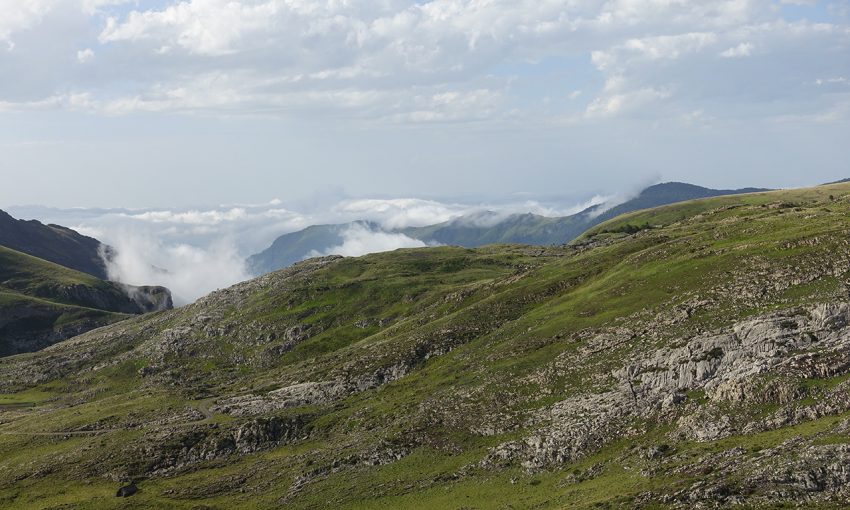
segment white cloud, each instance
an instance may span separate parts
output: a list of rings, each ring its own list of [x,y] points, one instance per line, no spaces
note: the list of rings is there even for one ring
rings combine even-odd
[[[129,230],[111,234],[109,242],[117,251],[117,255],[108,265],[109,279],[135,285],[161,285],[170,289],[176,305],[187,304],[217,289],[226,287],[250,277],[245,267],[244,261],[232,243],[221,240],[203,248],[182,243],[168,244],[160,238]]]
[[[355,257],[373,253],[385,252],[401,248],[419,248],[427,246],[424,242],[409,237],[403,234],[378,231],[372,230],[361,224],[353,224],[342,233],[343,244],[329,248],[320,253],[314,251],[310,256],[334,255],[351,256]]]
[[[732,113],[750,77],[723,69],[736,57],[752,56],[758,48],[761,93],[776,95],[766,99],[781,109],[781,99],[801,101],[804,87],[790,88],[788,83],[810,83],[827,68],[845,74],[850,28],[839,16],[830,22],[786,21],[780,8],[768,0],[719,0],[705,3],[676,0],[519,0],[512,2],[453,0],[388,0],[380,2],[361,0],[169,0],[153,4],[121,0],[8,0],[0,6],[0,40],[13,44],[13,34],[35,29],[45,19],[60,27],[59,17],[73,19],[77,30],[55,30],[42,34],[44,41],[62,34],[99,34],[73,41],[80,61],[96,72],[74,75],[52,74],[56,82],[21,88],[27,97],[5,98],[0,84],[0,100],[6,109],[22,109],[59,97],[87,97],[85,104],[53,99],[51,107],[82,109],[99,114],[124,115],[139,112],[200,112],[221,115],[261,115],[314,118],[318,115],[398,123],[425,123],[482,120],[510,122],[536,115],[562,117],[554,108],[527,109],[530,77],[519,71],[505,74],[504,69],[557,58],[569,59],[574,84],[546,83],[546,97],[566,97],[573,86],[582,86],[584,100],[568,106],[575,120],[604,117],[651,112],[654,117],[678,118],[695,109],[709,110],[708,101],[726,101]],[[614,93],[587,85],[621,78],[629,85]],[[668,99],[668,108],[649,109],[659,98]],[[820,107],[816,98],[809,98],[809,109]],[[50,93],[34,97],[41,88],[51,89]],[[70,5],[86,20],[74,18]]]
[[[193,0],[186,2],[179,2],[162,10],[132,11],[123,23],[109,17],[105,28],[98,39],[103,43],[122,41],[148,41],[153,40],[165,46],[178,46],[193,54],[204,55],[223,55],[236,52],[236,45],[248,34],[256,32],[266,32],[274,26],[275,17],[284,2],[235,2],[227,0]]]
[[[77,51],[77,58],[78,62],[83,63],[87,63],[93,60],[95,55],[93,50],[89,48]]]
[[[608,118],[641,108],[648,104],[668,98],[672,95],[672,91],[668,89],[658,89],[651,87],[635,88],[631,86],[630,82],[621,76],[615,76],[607,81],[602,93],[587,106],[585,117],[593,119]]]
[[[680,119],[694,111],[710,112],[709,117],[746,118],[751,115],[763,116],[770,109],[782,110],[781,106],[808,109],[810,113],[821,108],[824,100],[835,104],[838,99],[813,94],[803,84],[828,69],[845,70],[849,63],[836,60],[837,56],[850,50],[850,27],[804,20],[790,21],[763,16],[742,24],[714,25],[712,30],[691,31],[675,35],[647,36],[629,39],[605,49],[592,52],[592,62],[606,78],[605,84],[586,108],[585,118],[610,118],[627,113],[658,119]],[[749,61],[747,67],[738,66],[734,60],[756,55],[760,58]],[[703,20],[702,29],[711,26]]]
[[[88,93],[73,93],[71,94],[60,94],[47,97],[39,100],[20,102],[0,101],[0,111],[10,111],[47,110],[64,109],[74,111],[79,111],[83,110],[90,111],[95,108],[95,104]]]
[[[11,51],[16,46],[12,39],[12,35],[18,32],[29,29],[40,22],[51,10],[55,6],[59,3],[59,0],[0,0],[0,41],[5,41]]]
[[[119,255],[109,266],[110,278],[134,285],[163,285],[172,289],[177,303],[186,304],[215,289],[228,286],[249,277],[244,266],[244,259],[267,248],[278,236],[318,224],[340,224],[363,220],[377,224],[380,228],[372,228],[369,223],[356,223],[344,233],[342,243],[315,255],[335,254],[353,256],[402,248],[424,247],[424,243],[400,233],[390,231],[412,226],[424,226],[464,217],[476,223],[493,224],[511,214],[528,212],[548,216],[563,216],[576,213],[594,205],[603,205],[599,212],[622,201],[627,197],[598,195],[576,204],[564,204],[562,200],[546,203],[536,200],[518,200],[498,204],[446,202],[415,198],[379,199],[347,199],[330,206],[314,204],[300,212],[287,207],[278,200],[257,204],[226,205],[215,208],[178,210],[158,209],[144,210],[54,209],[25,207],[9,208],[10,213],[18,217],[37,218],[43,222],[67,225],[83,234],[92,236],[116,248]]]
[[[819,86],[840,84],[841,85],[850,84],[850,80],[844,77],[834,77],[830,78],[824,78],[826,79],[820,78],[815,80],[815,84]]]
[[[114,6],[135,2],[139,0],[82,0],[81,5],[83,12],[92,15],[96,14],[104,8]]]
[[[196,225],[215,225],[225,222],[231,222],[248,218],[247,210],[243,208],[232,208],[224,211],[219,210],[201,211],[194,210],[183,212],[161,211],[149,211],[136,214],[127,214],[130,218],[157,223],[170,223]]]
[[[403,198],[401,199],[361,199],[344,201],[334,207],[334,212],[347,217],[352,217],[377,222],[389,230],[411,226],[422,226],[444,222],[469,212],[474,208],[467,205],[457,204],[448,204],[430,200]]]
[[[695,32],[676,35],[655,36],[638,39],[631,39],[615,49],[627,52],[649,60],[676,59],[688,54],[698,52],[717,41],[717,35],[711,32]],[[629,58],[636,58],[631,54]],[[602,65],[602,69],[608,65]]]
[[[738,58],[751,56],[754,48],[753,44],[745,42],[733,47],[729,48],[720,53],[720,56],[726,58]]]

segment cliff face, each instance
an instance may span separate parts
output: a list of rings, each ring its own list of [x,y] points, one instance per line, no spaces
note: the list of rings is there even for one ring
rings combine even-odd
[[[74,284],[40,287],[35,295],[49,300],[119,313],[132,314],[140,314],[166,310],[173,308],[173,304],[170,291],[164,287],[156,286],[133,286],[109,282],[106,287],[95,287],[84,284]]]
[[[120,287],[133,303],[134,311],[129,313],[141,314],[169,310],[173,308],[173,300],[170,290],[161,286],[134,286],[123,284],[119,284]]]
[[[441,247],[348,258],[315,258],[210,295],[189,306],[111,324],[32,354],[0,359],[0,398],[16,405],[0,413],[1,500],[11,508],[58,505],[54,487],[63,486],[61,505],[93,507],[130,479],[138,481],[138,507],[303,508],[695,508],[772,507],[843,508],[848,498],[850,447],[850,184],[810,189],[716,198],[634,213],[610,221],[572,245],[559,247],[501,246],[472,249]],[[16,484],[26,479],[26,500]]]

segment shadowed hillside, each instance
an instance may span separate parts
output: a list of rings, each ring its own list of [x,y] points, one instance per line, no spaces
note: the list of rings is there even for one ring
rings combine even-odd
[[[107,279],[106,266],[100,255],[101,250],[108,255],[109,249],[97,240],[80,234],[68,228],[57,225],[45,225],[35,220],[28,221],[15,219],[5,212],[0,210],[0,245],[91,275],[103,280]]]

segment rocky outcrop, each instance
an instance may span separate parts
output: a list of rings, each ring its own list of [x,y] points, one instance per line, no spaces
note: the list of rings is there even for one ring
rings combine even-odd
[[[120,487],[116,493],[116,497],[124,498],[125,497],[130,497],[134,495],[138,492],[138,489],[134,482],[127,485]]]
[[[141,472],[128,474],[135,476],[155,474],[181,468],[204,461],[208,461],[232,455],[243,455],[273,448],[296,441],[309,434],[308,418],[303,416],[281,417],[277,416],[252,419],[233,426],[227,427],[215,424],[199,425],[186,429],[165,429],[156,434],[144,438],[139,446],[139,457],[147,460],[145,464],[136,468]]]
[[[173,303],[171,293],[167,288],[158,286],[135,286],[109,282],[105,287],[95,287],[90,285],[74,284],[39,288],[36,296],[47,299],[106,311],[129,314],[141,314],[167,310],[173,308]]]
[[[135,311],[130,313],[148,313],[169,310],[173,308],[173,302],[172,295],[169,289],[161,286],[136,286],[120,284],[121,287],[130,299],[135,305]]]
[[[798,379],[814,379],[839,376],[850,372],[850,305],[846,303],[828,303],[775,313],[737,323],[733,327],[671,343],[679,346],[647,351],[612,373],[615,388],[601,393],[583,394],[566,399],[535,413],[528,423],[537,430],[523,439],[503,444],[493,449],[483,464],[491,466],[517,462],[532,470],[571,462],[599,449],[614,439],[630,435],[636,418],[675,422],[674,437],[699,441],[709,441],[740,433],[751,433],[789,425],[850,409],[850,398],[843,386],[824,393],[817,403],[801,407],[795,404],[807,391],[798,384],[783,382],[782,376]],[[744,402],[768,403],[785,406],[766,418],[721,411],[720,406]],[[609,348],[631,337],[620,330],[594,337],[594,349]],[[706,405],[698,405],[687,395],[704,394]]]
[[[330,380],[301,382],[270,391],[262,395],[250,394],[227,399],[216,407],[217,411],[236,416],[247,416],[264,414],[289,408],[307,405],[325,405],[353,394],[377,388],[401,378],[422,365],[429,359],[446,354],[469,339],[468,335],[459,331],[441,330],[433,337],[416,342],[411,349],[385,364],[371,370],[363,371],[349,365],[342,367],[337,378]]]

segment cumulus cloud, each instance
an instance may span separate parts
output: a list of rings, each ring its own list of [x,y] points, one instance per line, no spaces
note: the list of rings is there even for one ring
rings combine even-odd
[[[635,38],[592,53],[592,61],[595,67],[606,76],[605,84],[586,110],[586,118],[609,118],[627,113],[641,112],[655,118],[671,117],[682,118],[692,111],[710,112],[712,118],[723,116],[738,118],[761,115],[780,105],[811,111],[823,108],[823,101],[836,105],[843,98],[815,95],[802,84],[808,75],[808,83],[831,68],[846,69],[848,65],[832,59],[850,48],[850,28],[836,23],[815,23],[804,19],[792,21],[776,19],[764,15],[747,23],[705,24],[701,27],[711,29],[678,34]],[[747,57],[746,67],[735,62]]]
[[[15,48],[15,44],[12,38],[14,34],[32,27],[38,24],[52,9],[60,1],[56,0],[4,0],[0,5],[0,41],[5,41],[10,51]]]
[[[745,42],[735,46],[727,49],[720,53],[720,56],[726,58],[737,58],[746,57],[751,55],[754,48],[754,46],[750,43]]]
[[[698,52],[716,42],[719,37],[713,32],[693,32],[676,35],[668,35],[629,39],[624,43],[606,51],[595,51],[590,54],[593,62],[600,70],[607,70],[618,67],[624,59],[631,64],[637,59],[654,60],[673,60],[684,56],[688,54]]]
[[[131,41],[154,41],[160,45],[160,51],[165,52],[172,47],[179,47],[191,53],[202,55],[223,55],[236,52],[235,45],[247,34],[269,30],[272,26],[279,7],[277,2],[256,3],[208,0],[193,0],[188,2],[180,2],[160,10],[134,11],[121,23],[113,17],[108,18],[106,26],[99,37],[100,42]]]
[[[835,14],[826,22],[783,18],[783,9],[769,0],[723,0],[704,2],[649,0],[470,2],[466,0],[314,1],[276,0],[169,0],[152,4],[113,0],[23,0],[0,4],[0,40],[13,45],[17,34],[37,30],[43,21],[74,24],[75,30],[50,30],[43,37],[76,37],[56,41],[79,49],[78,60],[98,69],[96,74],[53,73],[56,81],[18,90],[26,99],[0,97],[8,110],[42,104],[117,116],[138,112],[181,112],[301,117],[321,115],[397,123],[422,123],[527,119],[527,115],[555,115],[530,109],[523,91],[541,75],[506,69],[530,68],[549,59],[570,59],[569,71],[583,91],[582,100],[562,107],[576,122],[650,112],[656,117],[678,118],[690,110],[718,108],[704,103],[726,101],[729,112],[737,112],[733,103],[752,99],[737,93],[740,88],[752,88],[781,110],[777,97],[814,110],[830,96],[806,94],[803,84],[828,71],[846,74],[850,31],[845,18]],[[759,55],[750,73],[729,67],[735,59],[754,56]],[[552,97],[569,97],[572,84],[545,83]],[[620,91],[585,84],[620,82]],[[27,66],[19,61],[22,84],[27,81]],[[37,98],[38,89],[53,89]]]

